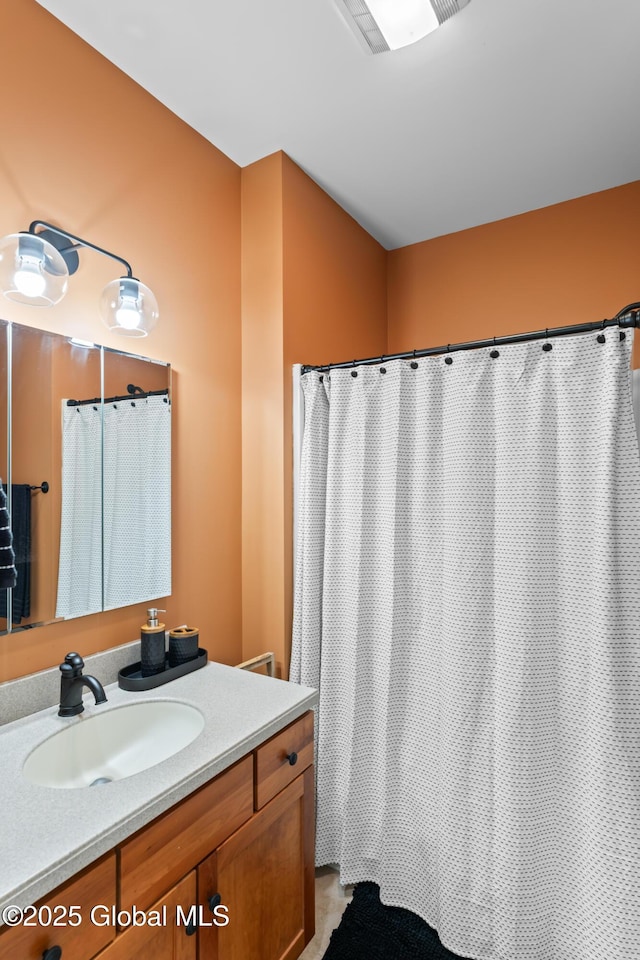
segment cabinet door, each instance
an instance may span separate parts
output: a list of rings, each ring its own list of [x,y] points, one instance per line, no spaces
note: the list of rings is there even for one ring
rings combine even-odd
[[[188,927],[183,920],[189,918],[190,911],[196,902],[196,874],[193,870],[160,900],[144,912],[147,921],[137,926],[130,926],[119,933],[115,940],[94,959],[97,960],[168,960],[196,960],[196,951],[197,939],[194,926]]]
[[[198,867],[198,901],[201,906],[203,920],[212,926],[199,925],[199,960],[295,960],[314,934],[314,853],[313,767],[309,767],[224,843]],[[228,923],[224,926],[215,925],[222,918],[211,913],[217,899],[227,908]]]

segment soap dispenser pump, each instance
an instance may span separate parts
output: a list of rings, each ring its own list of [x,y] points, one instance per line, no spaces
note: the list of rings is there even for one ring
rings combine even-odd
[[[158,621],[158,613],[167,611],[156,608],[147,608],[147,622],[141,626],[141,674],[144,678],[165,671],[165,624]]]

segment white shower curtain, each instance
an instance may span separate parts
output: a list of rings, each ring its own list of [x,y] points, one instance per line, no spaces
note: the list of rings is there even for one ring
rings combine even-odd
[[[317,864],[339,863],[343,883],[371,880],[380,883],[382,902],[411,909],[437,929],[444,945],[458,955],[479,960],[637,960],[640,955],[640,465],[630,394],[631,334],[608,328],[601,343],[595,333],[553,339],[549,350],[539,341],[472,351],[366,367],[304,374],[305,422],[301,467],[291,680],[320,687],[317,727]]]

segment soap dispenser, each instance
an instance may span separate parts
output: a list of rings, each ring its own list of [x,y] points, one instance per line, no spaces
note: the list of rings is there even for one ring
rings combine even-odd
[[[152,676],[165,670],[165,624],[158,621],[158,613],[167,611],[156,608],[149,608],[147,612],[148,618],[146,624],[141,625],[141,675],[145,677]]]

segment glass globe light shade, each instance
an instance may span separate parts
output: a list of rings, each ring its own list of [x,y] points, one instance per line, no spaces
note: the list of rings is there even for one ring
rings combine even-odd
[[[101,309],[105,325],[111,330],[130,337],[145,337],[156,324],[159,314],[158,304],[152,291],[144,284],[134,278],[122,277],[112,281],[105,287],[101,296]]]
[[[0,240],[0,289],[7,298],[17,302],[39,306],[50,306],[59,302],[66,293],[69,275],[67,263],[56,247],[38,235],[30,233],[20,233],[7,236]]]

